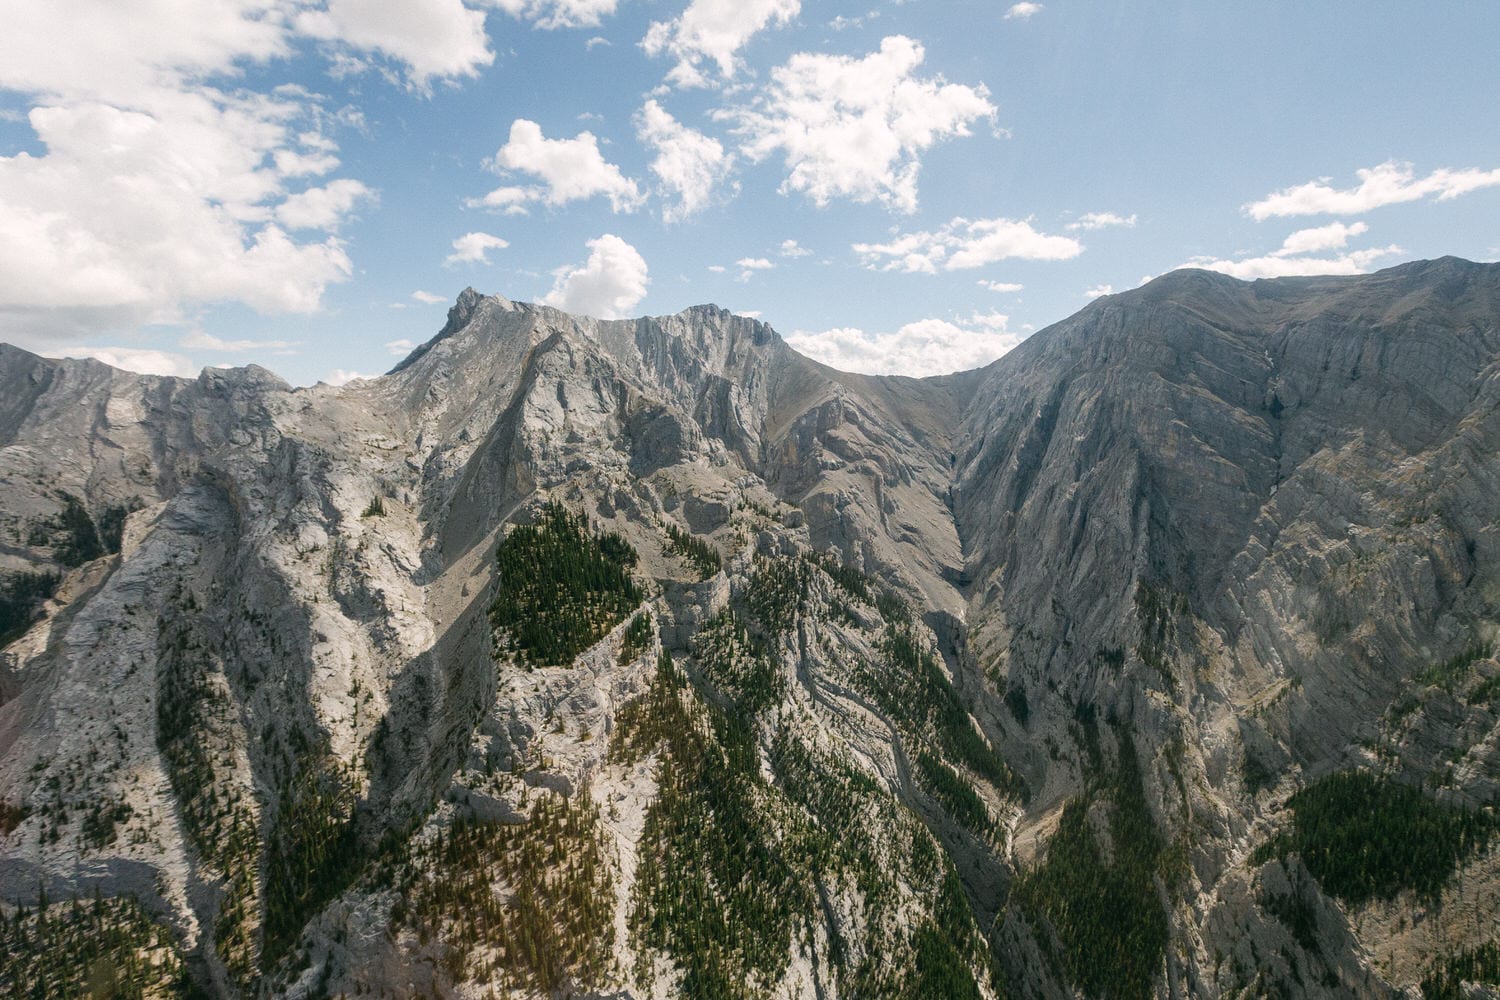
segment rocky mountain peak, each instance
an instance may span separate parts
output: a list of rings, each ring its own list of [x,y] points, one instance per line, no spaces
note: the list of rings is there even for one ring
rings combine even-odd
[[[1249,281],[1182,271],[1089,305],[981,371],[931,380],[845,375],[798,356],[765,324],[707,304],[667,316],[605,321],[464,290],[440,331],[381,379],[298,392],[256,367],[162,380],[0,347],[0,990],[76,993],[105,939],[117,965],[217,996],[392,995],[858,997],[1482,995],[1462,983],[1500,979],[1492,906],[1500,885],[1500,533],[1500,267],[1444,258],[1362,276]]]

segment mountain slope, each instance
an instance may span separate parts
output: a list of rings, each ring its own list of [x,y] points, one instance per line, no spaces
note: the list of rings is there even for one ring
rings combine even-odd
[[[983,370],[928,380],[843,375],[796,355],[766,325],[707,306],[660,318],[604,322],[465,291],[439,334],[381,379],[296,391],[256,368],[163,380],[0,349],[0,575],[9,632],[0,688],[0,898],[131,896],[108,913],[161,922],[191,981],[215,994],[530,993],[653,996],[1033,996],[1264,993],[1379,994],[1487,975],[1497,861],[1496,477],[1500,440],[1500,268],[1444,258],[1356,278],[1242,282],[1190,270],[1099,301]],[[1383,875],[1338,860],[1376,839]]]

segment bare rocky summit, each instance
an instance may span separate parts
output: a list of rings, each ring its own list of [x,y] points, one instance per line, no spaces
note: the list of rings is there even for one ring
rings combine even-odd
[[[1500,267],[1444,258],[1357,277],[1253,281],[1185,270],[1095,302],[983,370],[930,379],[845,375],[800,357],[765,324],[704,305],[670,317],[604,322],[465,290],[440,333],[380,379],[297,390],[257,367],[162,379],[0,348],[0,991],[84,995],[100,982],[135,983],[136,995],[722,997],[1485,996],[1500,988],[1500,313]]]

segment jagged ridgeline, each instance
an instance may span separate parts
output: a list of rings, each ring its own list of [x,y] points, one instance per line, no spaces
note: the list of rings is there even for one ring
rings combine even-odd
[[[930,379],[843,375],[799,357],[765,324],[707,306],[664,317],[604,322],[466,290],[440,333],[382,378],[297,390],[255,367],[160,379],[0,347],[0,996],[601,997],[637,1000],[1370,997],[1476,998],[1500,988],[1500,532],[1500,267],[1446,259],[1361,276],[1248,282],[1187,270],[1096,301],[983,370]]]

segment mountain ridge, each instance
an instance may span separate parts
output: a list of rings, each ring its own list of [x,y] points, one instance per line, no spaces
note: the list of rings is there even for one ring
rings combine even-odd
[[[604,322],[465,290],[441,331],[379,379],[299,389],[252,367],[165,379],[0,349],[0,634],[0,899],[119,897],[112,910],[143,941],[156,921],[196,987],[220,995],[471,992],[491,983],[512,995],[1045,996],[1248,995],[1271,992],[1389,996],[1483,966],[1500,863],[1487,831],[1500,797],[1500,609],[1500,267],[1445,258],[1354,277],[1242,281],[1203,271],[1176,272],[1089,305],[982,369],[925,379],[841,374],[798,355],[765,324],[706,305],[668,316]],[[1390,896],[1355,892],[1298,823],[1355,795],[1381,797],[1329,821],[1353,838],[1358,817],[1423,809],[1431,828],[1469,831]],[[609,604],[556,579],[581,652],[561,663],[531,663],[496,600],[573,561],[634,582]],[[561,555],[526,564],[529,543]]]

